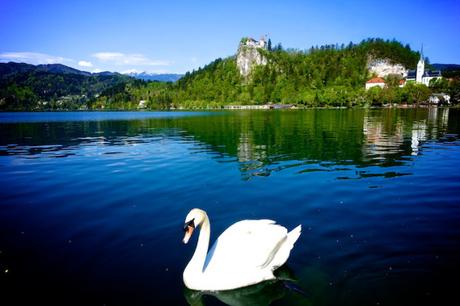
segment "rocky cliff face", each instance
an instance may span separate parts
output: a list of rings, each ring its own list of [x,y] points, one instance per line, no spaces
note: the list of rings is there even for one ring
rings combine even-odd
[[[267,65],[267,59],[263,56],[261,52],[260,52],[263,48],[256,45],[251,45],[241,42],[238,49],[236,60],[237,66],[242,76],[247,77],[251,72],[253,68],[258,65]]]
[[[385,77],[391,74],[396,74],[401,76],[402,77],[406,77],[407,75],[407,69],[401,64],[392,64],[389,60],[385,59],[370,59],[368,62],[368,69],[371,74],[375,74],[379,77]]]

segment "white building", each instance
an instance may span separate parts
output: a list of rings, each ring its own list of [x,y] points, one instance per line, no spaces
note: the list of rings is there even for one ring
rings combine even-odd
[[[450,97],[448,94],[442,93],[433,94],[429,97],[428,102],[431,104],[437,105],[442,104],[450,104]]]
[[[427,86],[429,86],[430,80],[435,79],[442,78],[441,72],[439,70],[435,71],[425,70],[425,62],[423,54],[423,46],[422,48],[421,55],[416,70],[409,70],[407,76],[406,81],[410,82],[414,82],[418,84],[423,84]]]
[[[365,85],[365,89],[367,90],[373,87],[377,87],[376,86],[383,88],[385,87],[385,81],[384,79],[379,77],[375,77],[367,81]]]
[[[147,105],[147,101],[145,100],[140,100],[138,104],[138,109],[145,109]]]

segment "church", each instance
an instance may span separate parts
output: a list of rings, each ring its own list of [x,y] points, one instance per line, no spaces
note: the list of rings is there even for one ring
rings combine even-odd
[[[425,70],[425,61],[423,55],[423,46],[422,48],[421,55],[417,65],[417,69],[415,70],[409,70],[407,74],[406,81],[407,82],[414,82],[419,84],[423,84],[427,86],[429,86],[430,81],[433,79],[437,79],[442,77],[441,72],[442,71],[436,70],[438,71]]]

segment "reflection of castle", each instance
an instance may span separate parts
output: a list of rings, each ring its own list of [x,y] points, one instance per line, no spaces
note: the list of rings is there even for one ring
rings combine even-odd
[[[245,170],[250,170],[259,168],[264,165],[264,160],[267,158],[266,145],[254,145],[252,133],[249,131],[245,132],[242,132],[239,139],[237,154],[239,162],[244,163],[249,162],[251,164],[246,165]]]

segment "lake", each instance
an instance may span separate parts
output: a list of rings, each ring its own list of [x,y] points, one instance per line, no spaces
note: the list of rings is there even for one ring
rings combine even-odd
[[[56,305],[268,305],[439,305],[450,298],[457,299],[460,251],[460,109],[423,108],[419,109],[384,109],[199,112],[126,112],[0,113],[0,291],[3,305],[43,304]],[[290,229],[301,223],[304,230],[287,263],[277,274],[296,281],[269,282],[235,291],[204,293],[184,289],[182,273],[196,246],[197,234],[187,246],[182,244],[184,218],[193,207],[205,208],[210,218],[212,241],[231,224],[242,219],[272,219]]]

